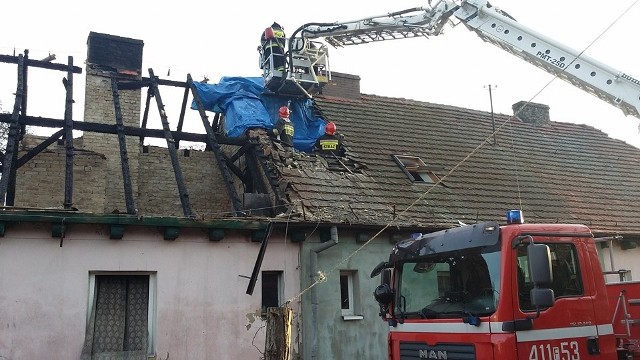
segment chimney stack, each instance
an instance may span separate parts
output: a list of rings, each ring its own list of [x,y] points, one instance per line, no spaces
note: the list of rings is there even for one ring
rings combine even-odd
[[[331,72],[331,80],[323,86],[321,94],[325,96],[353,99],[360,99],[361,95],[360,90],[360,76],[336,72]]]
[[[536,126],[543,126],[550,123],[550,118],[549,109],[550,109],[548,105],[524,101],[520,101],[512,105],[514,116],[523,122],[529,124]]]
[[[86,121],[112,125],[116,125],[115,110],[111,85],[111,77],[121,80],[140,80],[142,75],[143,41],[114,35],[90,32],[87,42],[88,46],[86,67],[85,102],[84,116]],[[103,155],[106,161],[106,174],[110,174],[106,186],[104,196],[105,212],[110,213],[116,209],[121,211],[127,208],[124,202],[124,191],[119,141],[117,135],[92,132],[83,132],[83,148]],[[132,127],[140,127],[141,89],[119,90],[119,99],[123,125]],[[127,135],[126,142],[127,156],[133,189],[137,187],[137,180],[140,149],[139,139]]]

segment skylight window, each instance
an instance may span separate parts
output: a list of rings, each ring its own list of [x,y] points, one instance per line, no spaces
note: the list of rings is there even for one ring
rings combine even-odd
[[[440,180],[419,157],[403,155],[391,155],[394,160],[413,183],[417,183],[434,184]]]

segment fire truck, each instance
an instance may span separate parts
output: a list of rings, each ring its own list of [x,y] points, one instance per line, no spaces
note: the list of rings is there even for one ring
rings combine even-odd
[[[293,96],[311,97],[318,93],[331,77],[327,44],[336,48],[382,41],[420,37],[442,36],[447,25],[456,26],[461,24],[484,40],[611,104],[622,110],[624,114],[640,118],[640,80],[625,72],[616,70],[580,52],[542,35],[518,22],[506,12],[492,5],[486,0],[439,0],[432,5],[413,8],[352,21],[325,23],[310,23],[302,25],[286,39],[287,49],[283,54],[260,52],[260,65],[266,89],[277,94]],[[282,69],[273,66],[275,56],[284,57],[286,66]],[[277,41],[272,36],[267,42]],[[261,50],[270,44],[262,44]]]
[[[640,282],[624,281],[613,283],[605,283],[596,248],[597,241],[587,226],[574,224],[525,224],[520,210],[507,212],[506,226],[493,221],[463,226],[427,234],[415,234],[410,238],[399,242],[393,247],[388,260],[379,264],[370,275],[382,278],[373,295],[380,305],[380,316],[389,323],[388,357],[395,360],[414,359],[524,359],[532,360],[640,359]]]

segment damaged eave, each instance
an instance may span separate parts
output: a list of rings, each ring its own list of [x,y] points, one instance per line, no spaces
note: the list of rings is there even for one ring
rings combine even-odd
[[[265,228],[270,221],[264,220],[232,218],[234,219],[224,219],[205,221],[179,217],[159,216],[139,216],[123,214],[100,214],[82,213],[59,210],[19,210],[5,209],[0,212],[0,222],[5,224],[10,223],[50,223],[83,224],[120,225],[149,226],[169,227],[178,228],[209,228],[251,230],[261,230]]]

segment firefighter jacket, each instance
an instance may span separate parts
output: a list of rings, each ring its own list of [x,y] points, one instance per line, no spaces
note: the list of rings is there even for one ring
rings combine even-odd
[[[275,128],[279,137],[280,142],[284,145],[292,147],[293,145],[294,128],[292,122],[287,118],[279,118],[276,123]]]
[[[262,57],[260,61],[260,69],[264,68],[266,66],[269,70],[271,67],[279,71],[283,71],[285,66],[285,60],[284,56],[285,50],[285,33],[281,28],[274,27],[270,28],[273,32],[275,38],[267,39],[265,34],[268,29],[264,31],[261,37],[262,53]]]
[[[321,155],[329,155],[344,156],[345,150],[343,144],[343,136],[338,134],[331,135],[326,134],[317,139],[317,140],[313,149]]]

